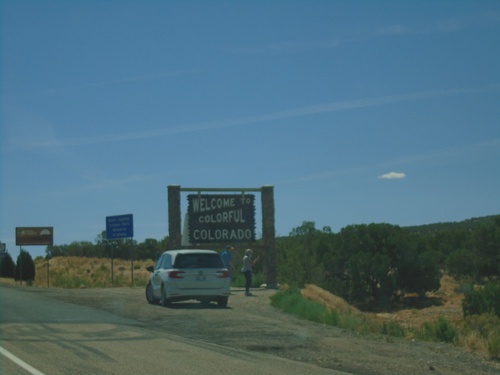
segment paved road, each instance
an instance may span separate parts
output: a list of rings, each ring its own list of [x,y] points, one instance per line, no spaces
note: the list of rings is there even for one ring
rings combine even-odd
[[[225,374],[341,374],[343,373],[255,352],[246,352],[199,341],[191,340],[172,335],[165,330],[158,330],[152,325],[121,317],[103,311],[50,299],[45,296],[27,292],[23,289],[0,286],[0,369],[2,374],[22,375],[29,374],[45,375],[72,374],[118,374],[122,375],[143,373],[162,374],[168,372],[176,374],[191,374],[199,372]]]

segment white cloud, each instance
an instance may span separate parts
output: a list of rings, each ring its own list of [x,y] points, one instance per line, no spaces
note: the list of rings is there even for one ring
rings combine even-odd
[[[382,179],[402,179],[406,178],[406,174],[405,173],[397,172],[392,172],[381,175],[377,178]]]

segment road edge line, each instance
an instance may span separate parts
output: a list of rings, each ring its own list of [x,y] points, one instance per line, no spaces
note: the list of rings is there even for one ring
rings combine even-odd
[[[35,375],[46,375],[23,361],[5,349],[1,346],[0,347],[0,353],[30,373],[30,374]]]

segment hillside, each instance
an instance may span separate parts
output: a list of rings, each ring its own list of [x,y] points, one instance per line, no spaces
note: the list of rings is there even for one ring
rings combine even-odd
[[[470,230],[474,229],[483,224],[493,220],[498,221],[500,220],[500,215],[491,215],[488,216],[473,218],[457,222],[441,222],[416,226],[409,226],[405,227],[405,228],[418,233],[432,233],[440,231],[451,230]]]

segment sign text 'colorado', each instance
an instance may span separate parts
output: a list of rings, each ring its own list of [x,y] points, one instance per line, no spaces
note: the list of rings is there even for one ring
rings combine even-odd
[[[190,243],[251,242],[255,241],[255,195],[237,194],[228,195],[219,194],[215,195],[201,194],[188,195],[188,217],[189,237]]]

